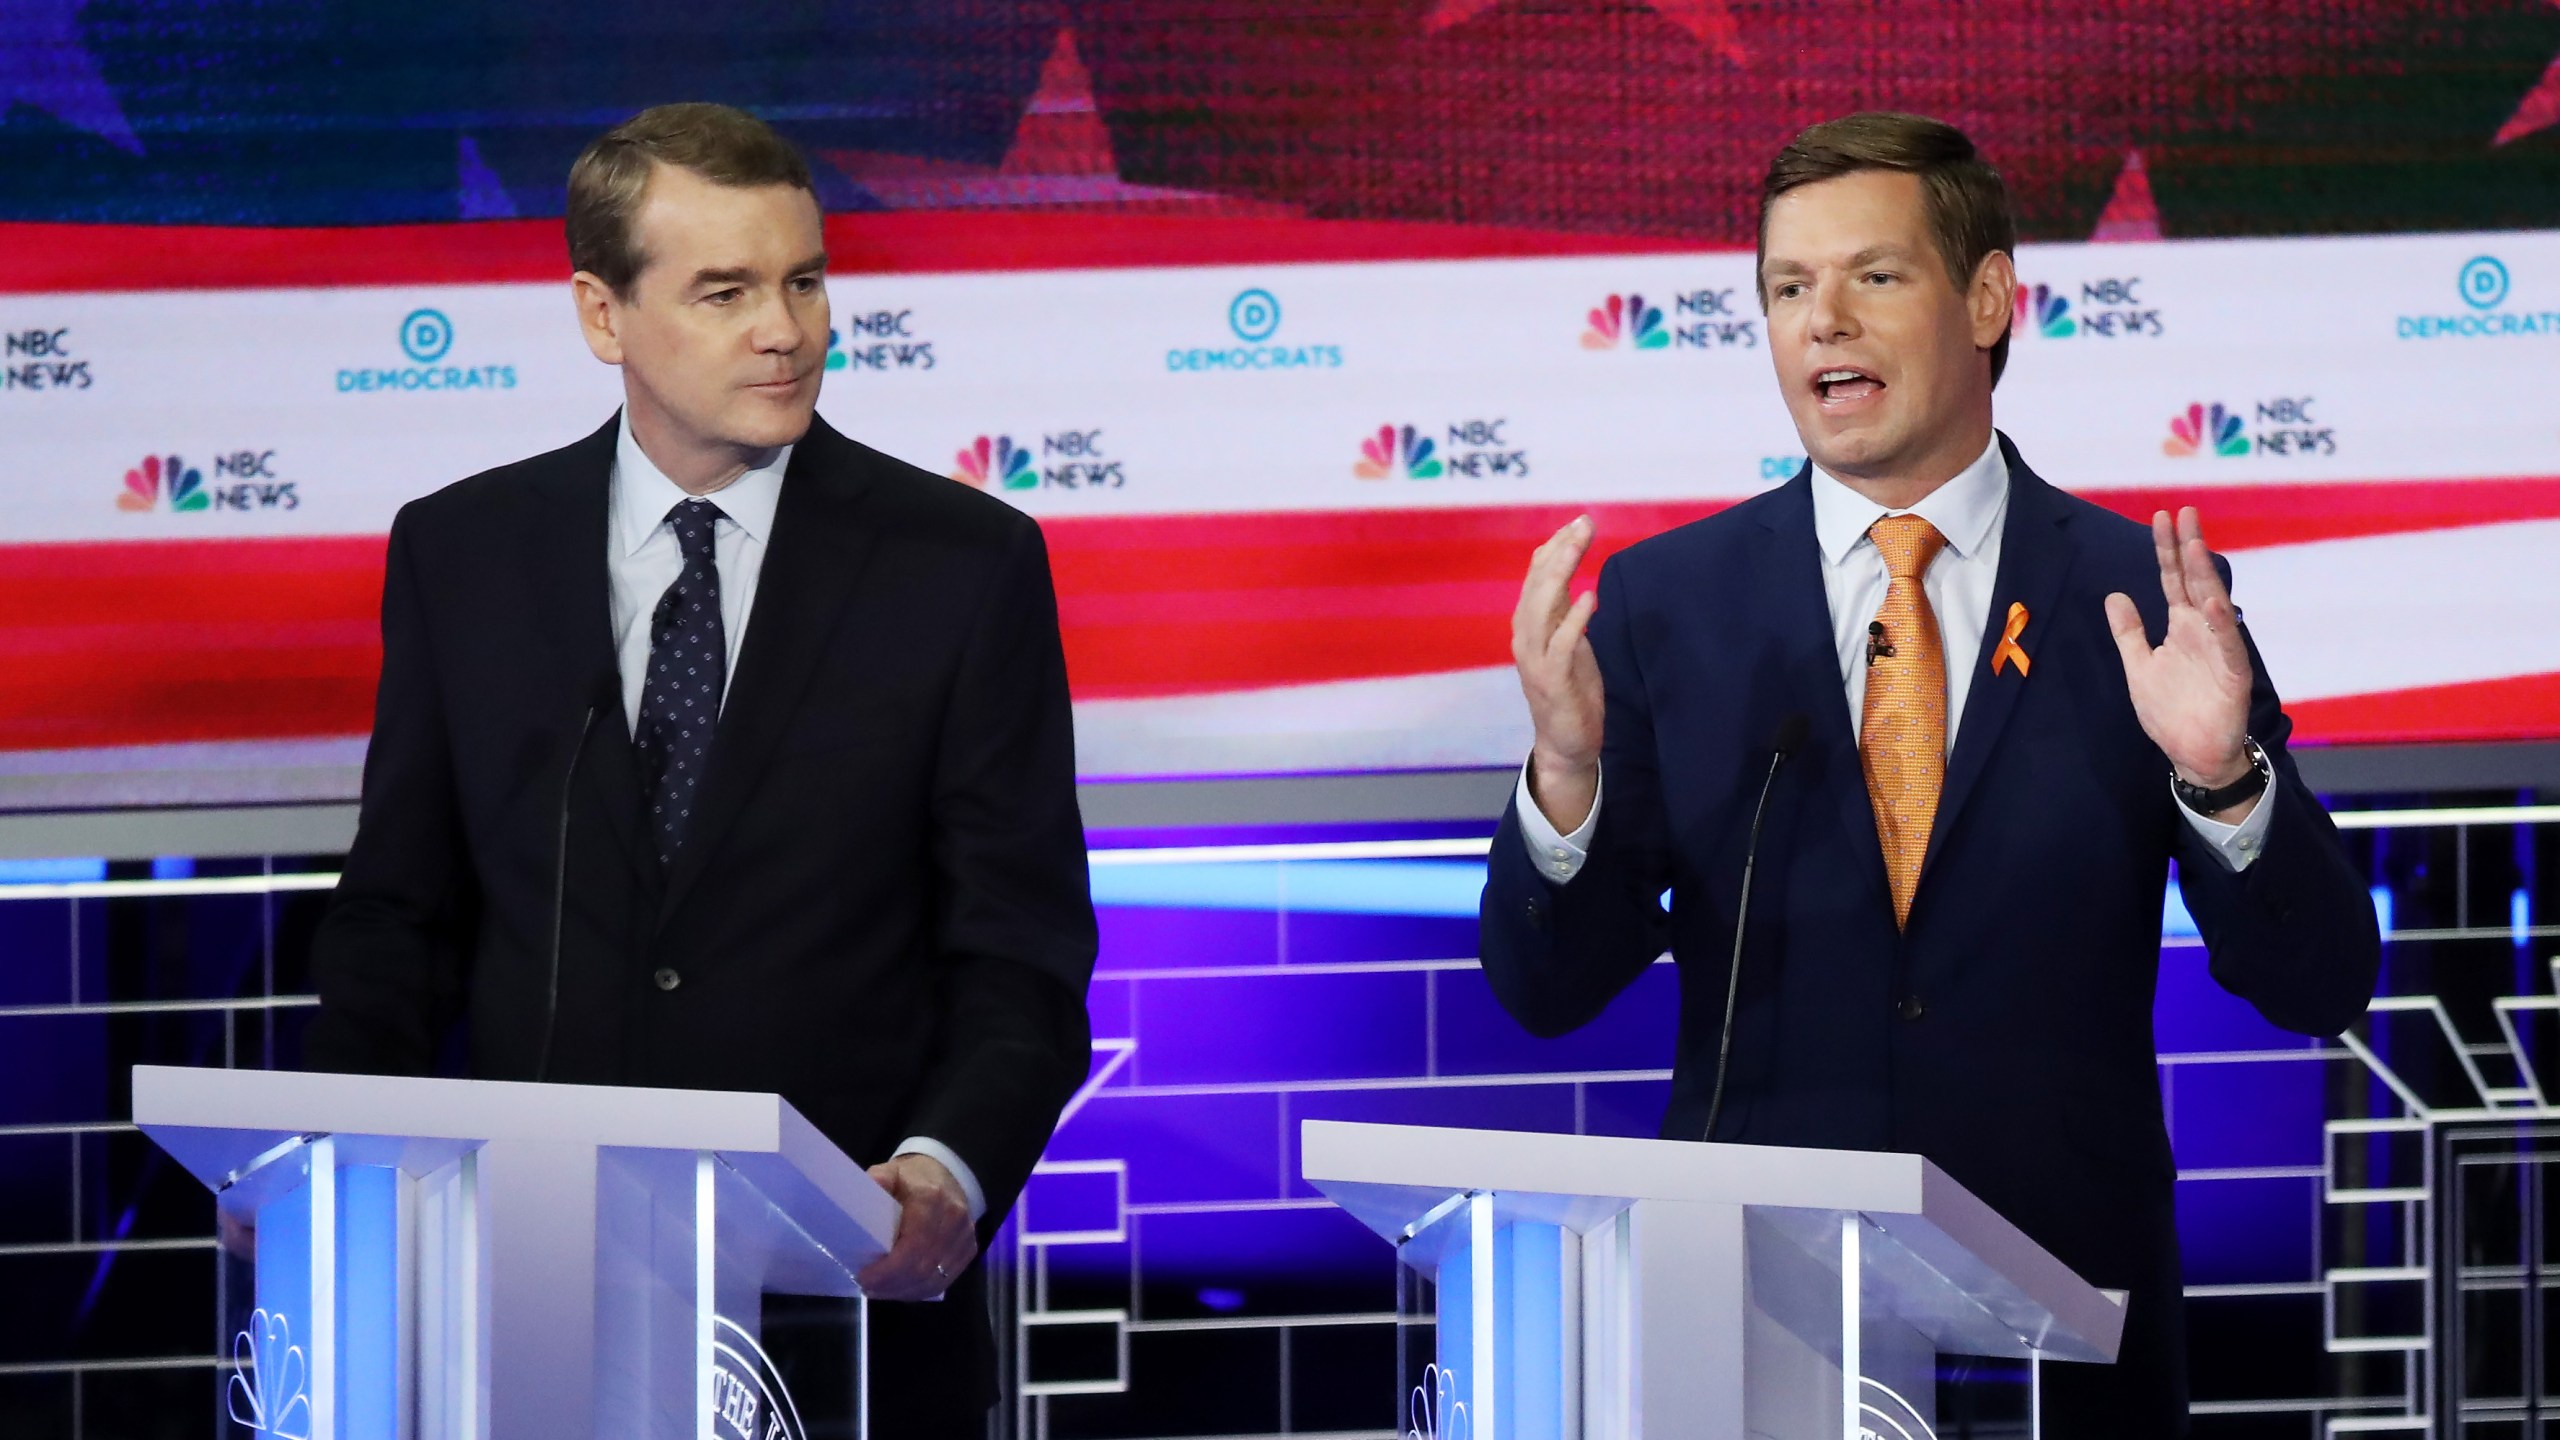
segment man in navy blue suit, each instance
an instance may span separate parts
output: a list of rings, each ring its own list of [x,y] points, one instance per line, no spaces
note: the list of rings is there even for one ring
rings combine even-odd
[[[1682,976],[1681,1038],[1663,1136],[1926,1154],[2093,1283],[2131,1292],[2120,1364],[2047,1367],[2045,1434],[2154,1439],[2186,1432],[2186,1383],[2173,1177],[2151,1030],[2165,875],[2174,858],[2218,982],[2287,1030],[2333,1036],[2361,1014],[2378,970],[2379,938],[2363,882],[2286,752],[2286,720],[2191,508],[2143,527],[2051,488],[1992,426],[2014,297],[2014,226],[2001,180],[1955,128],[1909,115],[1864,114],[1810,128],[1780,154],[1764,188],[1758,277],[1779,382],[1811,461],[1788,485],[1617,554],[1591,593],[1568,599],[1593,528],[1578,518],[1536,552],[1514,621],[1514,652],[1537,738],[1492,853],[1482,912],[1483,965],[1505,1007],[1537,1034],[1585,1024],[1668,948]],[[1739,974],[1729,964],[1755,803],[1770,784]],[[1729,979],[1737,995],[1723,1095],[1716,1094]]]

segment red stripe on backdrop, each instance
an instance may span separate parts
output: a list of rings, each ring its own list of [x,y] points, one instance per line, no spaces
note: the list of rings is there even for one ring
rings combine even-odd
[[[1081,698],[1154,696],[1411,674],[1507,663],[1507,622],[1530,551],[1579,509],[1562,505],[1503,509],[1056,520],[1047,524],[1076,691]],[[2208,539],[2224,550],[2560,516],[2560,477],[2430,483],[2369,482],[2199,490],[2148,489],[2093,492],[2090,499],[2135,519],[2194,500],[2205,509]],[[1600,530],[1585,576],[1620,547],[1721,509],[1721,502],[1588,506]]]
[[[366,733],[371,723],[384,540],[364,537],[297,540],[19,545],[0,552],[0,704],[0,749],[18,750]]]
[[[2417,737],[2439,741],[2492,741],[2548,738],[2560,734],[2560,672],[2288,703],[2286,708],[2300,735],[2321,744],[2391,743]]]
[[[1530,551],[1578,508],[1557,505],[1507,508],[1063,519],[1047,523],[1071,674],[1079,699],[1182,695],[1417,674],[1507,663],[1508,619]],[[362,538],[0,546],[0,700],[0,750],[365,733],[370,726],[383,540]],[[2560,478],[2398,485],[2272,486],[2202,492],[2210,538],[2227,549],[2560,515]],[[2304,735],[2326,740],[2560,733],[2560,712],[2531,701],[2348,698],[2296,707]],[[1595,559],[1719,508],[1721,501],[1588,506],[1599,526]],[[2099,492],[2100,502],[2137,515],[2185,497],[2167,490]]]
[[[1095,269],[1195,265],[1467,259],[1698,251],[1694,241],[1464,225],[1265,217],[1152,215],[1104,212],[912,211],[836,215],[825,222],[832,273],[861,274]],[[560,222],[546,219],[378,227],[286,228],[0,223],[0,293],[363,286],[560,281],[570,273]]]
[[[2208,544],[2224,553],[2269,546],[2560,517],[2560,476],[2439,481],[2378,481],[2236,487],[2150,487],[2085,491],[2085,498],[2128,517],[2148,521],[2157,510],[2196,505]]]
[[[1063,520],[1046,524],[1075,692],[1086,699],[1185,694],[1412,674],[1508,663],[1508,622],[1531,551],[1558,527],[1587,509],[1598,529],[1584,584],[1606,556],[1633,542],[1720,509],[1725,502]]]
[[[1408,674],[1504,661],[1508,616],[1530,550],[1577,511],[1570,506],[1511,509],[1201,516],[1052,522],[1047,529],[1071,674],[1079,699],[1179,694]],[[362,733],[370,729],[383,540],[338,539],[138,542],[0,547],[0,648],[0,751]],[[1694,504],[1593,507],[1603,554],[1715,508]]]

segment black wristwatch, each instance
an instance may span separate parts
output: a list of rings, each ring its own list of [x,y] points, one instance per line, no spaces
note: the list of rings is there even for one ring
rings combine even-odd
[[[2252,764],[2249,772],[2228,785],[2211,789],[2191,784],[2172,771],[2173,787],[2180,801],[2189,809],[2208,818],[2260,795],[2267,789],[2273,778],[2271,762],[2254,738],[2244,738],[2244,751]]]

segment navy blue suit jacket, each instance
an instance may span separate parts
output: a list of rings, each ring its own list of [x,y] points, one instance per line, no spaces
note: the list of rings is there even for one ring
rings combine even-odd
[[[1603,800],[1586,865],[1569,885],[1552,885],[1526,855],[1515,809],[1493,843],[1481,917],[1483,966],[1502,1003],[1533,1032],[1552,1036],[1586,1023],[1668,948],[1681,974],[1680,1042],[1663,1137],[1700,1138],[1707,1117],[1748,825],[1782,717],[1806,715],[1810,736],[1776,778],[1760,852],[1719,1141],[1918,1152],[1931,1158],[2094,1283],[2133,1292],[2123,1365],[2048,1383],[2048,1434],[2179,1434],[2185,1412],[2172,1163],[2156,1077],[2152,1017],[2166,872],[2173,857],[2219,983],[2288,1031],[2331,1036],[2361,1015],[2375,979],[2380,943],[2364,884],[2285,750],[2289,724],[2260,665],[2249,726],[2274,762],[2280,794],[2260,859],[2231,873],[2178,813],[2165,756],[2140,729],[2102,603],[2111,590],[2134,597],[2157,644],[2167,616],[2149,529],[2056,490],[2035,476],[2003,436],[2011,489],[1994,600],[1975,671],[1907,929],[1897,932],[1828,615],[1808,469],[1782,488],[1629,548],[1603,566],[1591,639],[1607,691]],[[1989,667],[2012,601],[2027,606],[2030,673]]]

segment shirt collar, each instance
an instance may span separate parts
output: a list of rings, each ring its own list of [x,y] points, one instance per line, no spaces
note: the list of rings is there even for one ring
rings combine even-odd
[[[613,495],[615,529],[623,555],[636,554],[664,522],[670,509],[691,496],[668,478],[647,456],[634,437],[626,410],[619,429]],[[735,481],[709,496],[732,523],[758,542],[768,542],[782,482],[794,446],[780,446],[764,465],[744,471]]]
[[[1906,511],[1893,511],[1871,501],[1818,466],[1813,466],[1812,489],[1817,539],[1827,564],[1841,564],[1879,517],[1909,512],[1928,520],[1960,557],[1973,557],[1987,543],[1993,527],[2005,510],[2009,478],[1996,431],[1982,456]]]

